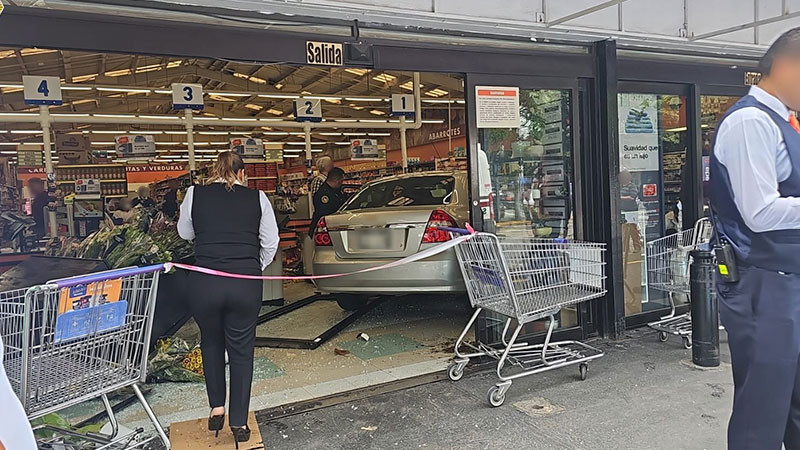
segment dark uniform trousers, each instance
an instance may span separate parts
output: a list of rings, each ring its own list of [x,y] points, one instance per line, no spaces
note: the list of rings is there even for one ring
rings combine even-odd
[[[728,283],[718,280],[717,287],[721,320],[727,332],[733,367],[734,389],[734,406],[728,429],[728,449],[780,450],[783,442],[787,450],[800,449],[800,274],[789,274],[741,264],[739,283]]]

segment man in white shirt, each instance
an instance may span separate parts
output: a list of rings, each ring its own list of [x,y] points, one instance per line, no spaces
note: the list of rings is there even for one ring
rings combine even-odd
[[[760,62],[763,79],[725,115],[719,127],[710,161],[710,195],[719,245],[731,245],[739,279],[726,270],[719,273],[717,286],[721,320],[727,331],[733,369],[734,387],[734,405],[728,429],[728,448],[765,450],[800,449],[800,290],[800,126],[792,110],[800,110],[800,28],[785,32],[770,48]]]

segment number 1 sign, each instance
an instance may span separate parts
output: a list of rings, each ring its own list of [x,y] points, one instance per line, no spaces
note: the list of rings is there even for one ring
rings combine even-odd
[[[203,100],[203,94],[202,85],[198,84],[194,84],[172,83],[172,90],[173,108],[177,110],[184,109],[202,110],[204,105]]]
[[[391,116],[400,116],[413,117],[415,112],[415,97],[411,94],[392,94],[391,101]]]
[[[27,76],[23,76],[24,99],[26,104],[35,105],[62,105],[62,95],[59,77],[45,76]]]
[[[300,121],[321,122],[322,116],[321,99],[302,98],[294,99],[294,113],[296,121]]]

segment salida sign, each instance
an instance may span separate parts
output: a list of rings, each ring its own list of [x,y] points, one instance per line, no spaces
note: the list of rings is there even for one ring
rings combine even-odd
[[[343,47],[341,43],[318,42],[314,41],[306,41],[306,55],[308,64],[319,65],[328,65],[339,66],[343,65]]]

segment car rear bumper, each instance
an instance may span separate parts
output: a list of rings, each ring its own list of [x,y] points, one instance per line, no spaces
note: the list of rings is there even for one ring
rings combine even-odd
[[[466,292],[454,250],[450,250],[423,260],[392,268],[334,278],[315,280],[317,288],[327,292],[340,293],[389,294],[425,293],[457,293]],[[385,264],[393,259],[338,259],[331,248],[317,248],[313,260],[313,270],[315,275],[322,275],[354,272],[360,270]]]

